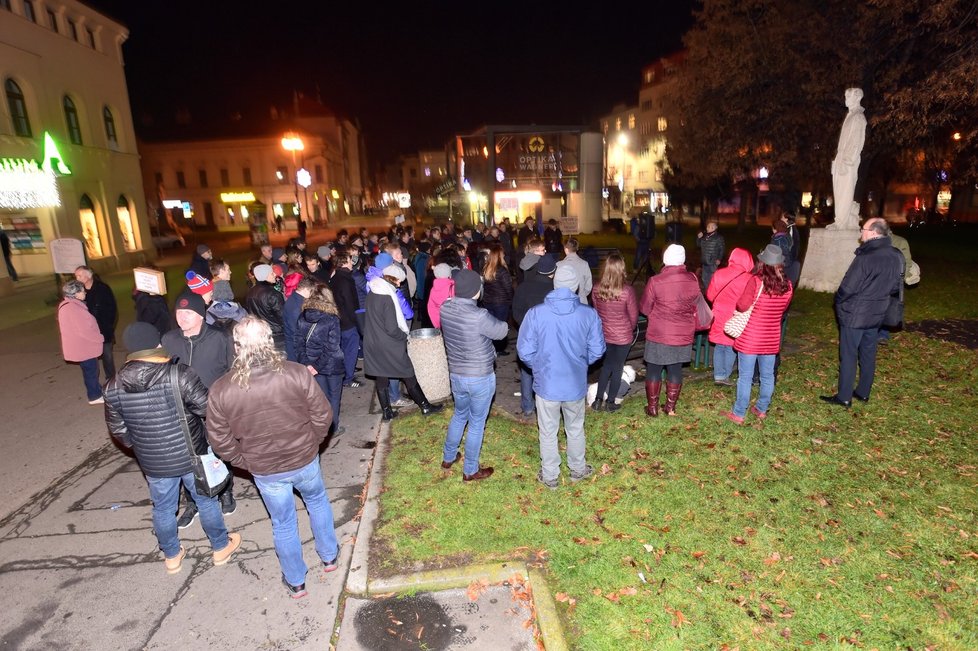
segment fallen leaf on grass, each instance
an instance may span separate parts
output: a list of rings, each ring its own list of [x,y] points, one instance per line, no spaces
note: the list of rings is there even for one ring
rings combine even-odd
[[[557,593],[555,596],[556,601],[563,603],[567,603],[571,606],[576,605],[576,600],[565,593]]]
[[[706,551],[693,551],[692,554],[693,558],[698,560],[702,558],[706,555]]]
[[[966,553],[965,552],[964,556],[971,559],[976,560],[978,560],[978,553],[977,553],[973,551],[970,551]]]
[[[603,464],[600,470],[600,474],[603,475],[607,475],[611,473],[612,471],[611,467],[607,464]]]
[[[685,617],[681,611],[675,610],[673,614],[671,625],[676,628],[680,628],[685,625],[689,623],[689,620]]]
[[[643,549],[644,547],[645,551],[650,553],[654,551],[654,546],[646,544],[643,544]],[[975,555],[976,558],[978,558],[978,555]]]
[[[738,545],[746,545],[748,544],[746,540],[742,537],[738,536],[734,536],[736,537],[731,538],[731,542]]]
[[[763,560],[764,565],[770,566],[778,563],[781,559],[780,553],[775,551],[767,558]]]

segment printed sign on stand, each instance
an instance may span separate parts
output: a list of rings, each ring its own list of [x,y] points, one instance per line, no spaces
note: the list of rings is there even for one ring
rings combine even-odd
[[[78,267],[86,265],[86,261],[83,242],[79,239],[71,238],[61,238],[52,240],[47,244],[51,255],[53,268],[55,273],[73,274]]]
[[[137,290],[150,294],[165,296],[166,294],[166,282],[164,272],[148,268],[137,267],[133,269],[134,279],[134,283]]]

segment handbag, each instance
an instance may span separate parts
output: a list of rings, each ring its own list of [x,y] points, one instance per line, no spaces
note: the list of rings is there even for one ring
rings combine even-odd
[[[205,454],[201,455],[196,454],[179,390],[177,366],[173,364],[170,369],[171,388],[180,425],[186,441],[192,465],[196,492],[200,495],[208,497],[215,497],[225,489],[230,478],[230,474],[225,463],[214,454],[209,445]]]
[[[696,330],[706,330],[711,327],[713,320],[713,313],[704,296],[701,293],[698,297],[696,308]]]
[[[724,326],[724,333],[731,338],[737,338],[742,334],[746,327],[753,310],[763,290],[763,283],[761,283],[757,295],[751,305],[746,311],[742,312],[735,310],[733,314]]]
[[[886,312],[881,325],[889,329],[896,329],[902,324],[904,316],[904,283],[902,277],[897,295],[891,295],[889,301]]]

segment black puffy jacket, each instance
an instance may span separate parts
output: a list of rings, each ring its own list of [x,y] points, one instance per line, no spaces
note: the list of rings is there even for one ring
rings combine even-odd
[[[171,389],[170,374],[171,363],[150,361],[134,360],[126,363],[106,386],[104,395],[106,420],[110,433],[128,447],[132,447],[141,469],[149,477],[179,477],[192,471],[190,455],[179,421]],[[184,364],[177,364],[178,382],[188,424],[197,455],[206,452],[207,442],[203,419],[206,413],[208,391],[194,371]]]
[[[838,321],[841,326],[858,329],[876,328],[881,325],[889,304],[891,296],[897,296],[902,282],[901,276],[904,262],[902,254],[892,247],[892,242],[889,237],[877,237],[862,244],[855,250],[855,256],[835,295],[835,308]]]
[[[285,351],[284,319],[283,314],[285,300],[283,294],[277,290],[275,286],[263,281],[258,283],[248,291],[245,301],[245,308],[249,313],[266,321],[271,328],[273,340],[277,349]]]
[[[497,268],[493,281],[484,281],[482,300],[482,304],[505,305],[509,306],[512,305],[514,293],[512,278],[507,268],[501,266]]]
[[[344,355],[341,345],[340,322],[338,317],[314,308],[306,308],[301,314],[297,322],[297,327],[294,339],[294,349],[296,353],[296,359],[299,364],[312,366],[320,375],[345,375]]]

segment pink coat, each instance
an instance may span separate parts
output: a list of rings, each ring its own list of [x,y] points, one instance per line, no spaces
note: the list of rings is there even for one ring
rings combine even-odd
[[[440,307],[447,299],[454,297],[454,280],[450,278],[436,278],[429,296],[427,309],[430,318],[435,328],[440,328]]]
[[[733,314],[736,304],[744,289],[752,277],[750,272],[754,269],[754,260],[750,252],[742,248],[735,248],[730,254],[727,266],[720,269],[715,272],[706,291],[706,299],[712,303],[714,319],[708,338],[711,343],[729,346],[733,346],[735,340],[723,333],[723,328]]]
[[[103,351],[103,337],[99,330],[97,322],[84,303],[74,298],[65,298],[58,307],[57,316],[60,331],[64,360],[71,362],[80,362],[100,357]]]

